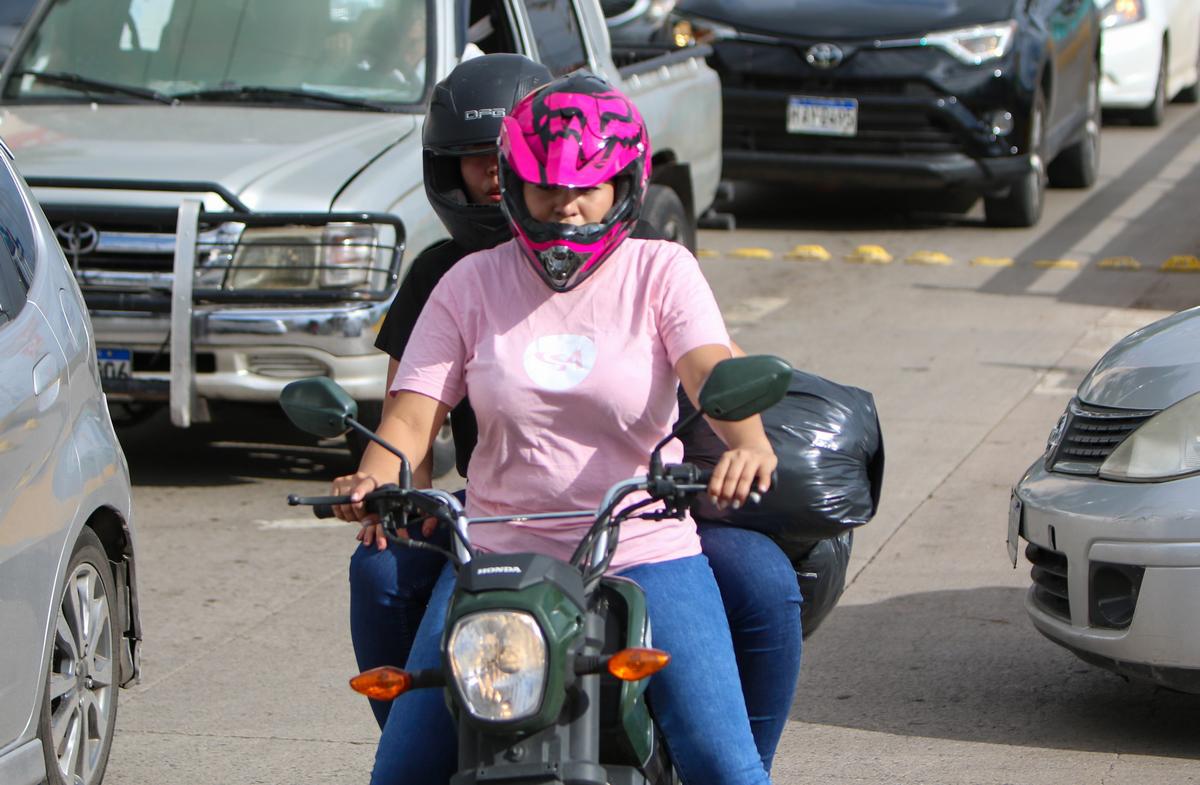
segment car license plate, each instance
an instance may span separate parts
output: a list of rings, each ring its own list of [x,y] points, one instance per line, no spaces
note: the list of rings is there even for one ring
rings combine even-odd
[[[1019,542],[1021,530],[1023,505],[1014,488],[1011,494],[1008,523],[1007,542],[1008,554],[1014,568],[1018,565]]]
[[[130,378],[132,374],[132,353],[131,349],[111,348],[97,348],[97,356],[99,373],[102,380],[121,380]]]
[[[854,99],[845,99],[802,96],[790,96],[787,113],[787,129],[788,133],[846,137],[854,137],[857,133],[857,120],[858,102]]]

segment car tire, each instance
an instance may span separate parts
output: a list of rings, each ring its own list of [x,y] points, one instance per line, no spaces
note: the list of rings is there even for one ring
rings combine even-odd
[[[984,197],[985,220],[988,225],[996,227],[1029,227],[1035,225],[1041,217],[1044,204],[1047,179],[1044,155],[1045,100],[1039,92],[1035,97],[1031,112],[1028,148],[1031,156],[1031,170],[1011,186],[1007,194],[997,197]]]
[[[1196,65],[1197,75],[1197,81],[1185,88],[1176,96],[1175,100],[1181,103],[1190,104],[1194,104],[1200,102],[1200,45],[1197,46],[1197,61]]]
[[[101,542],[91,529],[85,527],[77,540],[66,570],[66,580],[56,607],[55,624],[51,631],[51,649],[38,733],[43,747],[48,785],[98,785],[103,778],[112,744],[117,709],[120,662],[117,593],[111,568]]]
[[[1094,73],[1089,83],[1087,98],[1087,115],[1082,138],[1061,152],[1050,165],[1048,172],[1049,182],[1053,187],[1074,188],[1089,188],[1095,183],[1099,170],[1101,111],[1098,74]]]
[[[1156,127],[1162,124],[1166,112],[1167,66],[1169,59],[1168,43],[1164,40],[1160,58],[1160,62],[1154,97],[1146,107],[1131,112],[1129,116],[1132,123],[1139,126]]]
[[[687,212],[681,200],[674,190],[662,185],[649,185],[647,191],[641,215],[642,219],[660,232],[665,239],[682,244],[693,254],[696,250],[696,230],[695,221]]]

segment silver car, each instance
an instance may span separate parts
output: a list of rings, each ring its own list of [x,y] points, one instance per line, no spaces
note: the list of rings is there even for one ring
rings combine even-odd
[[[100,387],[95,344],[84,301],[49,224],[13,164],[12,153],[0,143],[0,784],[33,785],[45,779],[52,785],[96,785],[103,778],[116,720],[118,689],[138,677],[138,617],[129,475]]]
[[[1200,504],[1200,309],[1195,307],[1156,322],[1120,340],[1091,370],[1051,435],[1045,454],[1032,465],[1014,491],[1009,522],[1009,548],[1015,566],[1020,538],[1024,538],[1033,581],[1025,605],[1036,629],[1085,660],[1126,676],[1200,694]]]

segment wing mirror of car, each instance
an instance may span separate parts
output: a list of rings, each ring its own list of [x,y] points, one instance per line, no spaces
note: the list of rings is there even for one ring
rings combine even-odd
[[[332,438],[343,435],[352,427],[348,421],[357,419],[357,404],[349,394],[328,377],[314,377],[291,382],[280,392],[280,404],[293,424],[305,432],[324,438]]]
[[[700,410],[712,419],[724,421],[739,421],[770,408],[785,396],[792,378],[792,367],[779,357],[768,355],[756,355],[724,360],[716,365],[700,391],[699,398]]]

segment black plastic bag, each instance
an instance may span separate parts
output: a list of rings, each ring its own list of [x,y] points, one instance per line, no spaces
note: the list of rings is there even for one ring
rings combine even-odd
[[[788,553],[789,548],[784,548],[797,575],[798,584],[803,600],[801,607],[802,634],[805,639],[812,634],[835,606],[844,591],[853,539],[853,529],[836,537],[819,540],[802,554]]]
[[[884,447],[873,396],[865,390],[839,384],[809,373],[795,370],[786,398],[761,414],[765,430],[779,460],[777,481],[759,504],[748,504],[739,510],[718,510],[705,496],[697,500],[696,517],[761,531],[776,540],[791,557],[812,546],[814,541],[836,536],[868,522],[876,512],[880,498],[884,465]],[[707,423],[700,419],[681,434],[686,460],[704,466],[713,466],[726,448]],[[680,418],[695,410],[680,392]]]

